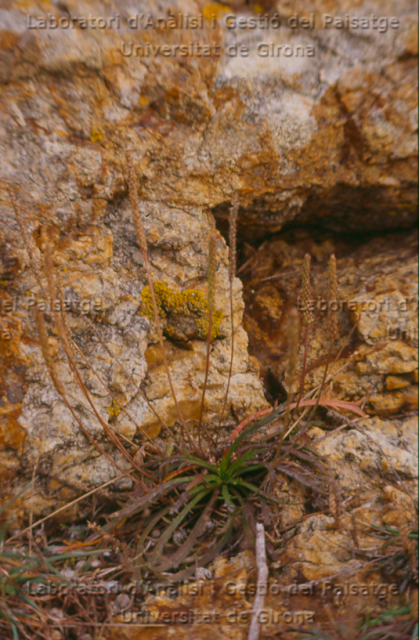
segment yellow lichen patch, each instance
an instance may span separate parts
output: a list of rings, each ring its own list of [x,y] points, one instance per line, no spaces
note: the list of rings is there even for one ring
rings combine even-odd
[[[223,318],[223,314],[220,311],[216,310],[213,312],[212,323],[211,338],[216,339],[220,334],[220,326]],[[208,336],[209,322],[209,315],[207,310],[206,313],[199,319],[197,324],[199,332],[202,338],[206,338]]]
[[[222,4],[211,3],[204,6],[202,13],[205,19],[209,20],[216,19],[223,15],[223,13],[230,11],[232,7],[228,6],[230,5]]]
[[[170,305],[171,296],[175,295],[170,290],[164,282],[157,282],[153,284],[157,308],[160,317],[166,317],[166,310]],[[142,313],[145,316],[152,322],[154,318],[152,299],[150,287],[147,285],[142,291],[141,295],[144,305],[144,309]]]
[[[203,293],[196,289],[188,289],[182,292],[175,292],[168,287],[164,282],[156,282],[153,286],[155,295],[157,310],[161,319],[166,319],[170,316],[187,316],[191,315],[197,317],[196,327],[198,336],[202,339],[206,339],[208,334],[209,314],[207,301]],[[144,306],[143,315],[153,322],[154,316],[151,292],[148,285],[143,290],[141,295]],[[216,309],[213,314],[211,335],[213,339],[219,337],[221,332],[220,327],[223,318],[223,314]],[[169,325],[165,327],[165,333],[170,337],[174,332],[172,327]]]
[[[98,131],[98,130],[94,129],[91,134],[90,138],[91,142],[97,142],[102,140],[104,136]]]
[[[113,399],[112,403],[108,408],[107,406],[107,410],[110,416],[117,416],[120,414],[121,410],[121,409],[115,400],[116,399]]]

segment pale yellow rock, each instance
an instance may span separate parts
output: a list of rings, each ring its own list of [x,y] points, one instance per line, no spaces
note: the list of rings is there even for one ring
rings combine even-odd
[[[400,513],[398,510],[393,510],[388,512],[384,515],[382,519],[384,524],[386,524],[394,527],[398,527],[399,523]]]
[[[384,374],[402,374],[412,372],[417,368],[417,349],[400,341],[387,342],[385,346],[378,351],[365,346],[358,351],[357,359],[362,360],[356,363],[356,371],[358,375],[364,375],[373,373]]]
[[[390,376],[387,376],[385,384],[387,390],[392,390],[397,389],[404,388],[410,385],[410,382],[404,378],[396,376]]]
[[[29,2],[5,4],[0,31],[1,122],[0,127],[1,283],[18,301],[9,329],[18,334],[7,372],[26,364],[25,379],[6,386],[12,400],[0,407],[1,416],[12,409],[26,431],[23,475],[30,475],[43,441],[47,460],[56,469],[63,449],[75,463],[62,469],[62,478],[97,485],[113,478],[114,468],[98,458],[52,386],[36,338],[30,301],[43,295],[30,269],[28,254],[7,193],[9,183],[18,185],[23,217],[38,270],[43,266],[41,226],[51,231],[56,269],[62,277],[70,331],[89,362],[79,358],[79,366],[98,411],[108,420],[109,394],[88,365],[155,437],[161,428],[137,387],[145,385],[155,409],[173,426],[177,417],[162,368],[149,368],[145,354],[157,336],[139,310],[140,295],[147,282],[127,196],[125,150],[131,150],[139,180],[140,212],[148,239],[152,277],[179,291],[195,285],[205,288],[208,232],[214,228],[214,218],[225,220],[236,190],[240,199],[240,233],[252,242],[290,223],[296,227],[323,224],[345,232],[395,229],[410,226],[416,218],[417,105],[415,43],[410,27],[381,34],[372,29],[366,38],[346,30],[324,30],[316,1],[297,0],[291,10],[316,14],[315,30],[297,30],[284,26],[268,35],[275,55],[262,56],[258,48],[267,36],[266,28],[230,30],[221,16],[213,27],[208,20],[199,31],[199,41],[220,51],[210,56],[150,55],[145,61],[134,48],[144,45],[143,30],[128,28],[129,6],[96,0],[89,4],[89,15],[121,15],[120,28],[28,28],[28,18],[67,17],[60,5]],[[367,411],[390,412],[412,405],[413,392],[383,401],[385,375],[409,374],[418,368],[407,346],[415,348],[413,263],[398,247],[397,260],[385,251],[367,250],[361,260],[338,258],[343,298],[358,311],[361,337],[370,348],[379,340],[404,343],[402,348],[384,347],[350,362],[349,371],[337,373],[329,390],[332,396],[356,401],[367,397]],[[247,336],[242,325],[243,293],[236,279],[233,296],[236,348],[230,398],[225,411],[226,430],[250,413],[267,406],[257,368],[249,356]],[[219,240],[217,303],[225,316],[223,338],[214,342],[204,418],[208,425],[220,414],[229,368],[230,326],[226,245]],[[204,344],[196,340],[185,356],[177,345],[172,378],[185,414],[195,421],[203,380]],[[281,385],[286,347],[283,337],[289,296],[270,298],[267,286],[260,306],[266,321],[260,336],[268,335]],[[93,419],[63,355],[54,345],[58,373],[94,437],[103,438],[103,428]],[[312,331],[312,364],[306,386],[320,383],[329,336],[325,321],[319,330]],[[191,29],[149,29],[146,36],[151,47],[190,45]],[[201,16],[202,7],[187,0],[162,0],[157,11]],[[391,4],[391,12],[406,26],[415,23],[416,7],[410,2]],[[301,256],[279,247],[272,261],[298,271]],[[114,364],[81,314],[85,313],[124,366]],[[329,238],[314,246],[313,255],[319,261],[333,251]],[[339,311],[339,345],[348,332],[346,308]],[[249,56],[229,56],[226,49],[233,44],[249,46]],[[55,497],[47,495],[36,503],[42,516],[53,506]],[[351,9],[350,0],[339,0],[334,10],[343,15]],[[292,56],[276,52],[285,41],[294,48]],[[299,273],[289,279],[291,291],[299,291]],[[375,0],[365,13],[382,11],[380,3]],[[72,16],[82,11],[76,3],[70,2]],[[131,437],[135,431],[121,423],[121,429]],[[157,8],[146,3],[145,13]],[[344,362],[332,365],[334,374]]]

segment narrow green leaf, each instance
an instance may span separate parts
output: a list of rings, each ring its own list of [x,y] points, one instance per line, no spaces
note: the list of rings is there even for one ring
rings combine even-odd
[[[223,485],[222,488],[222,494],[226,503],[226,504],[235,506],[229,492],[227,485]]]
[[[238,479],[234,481],[234,484],[244,487],[253,492],[255,492],[258,490],[256,486],[243,480],[239,478]]]
[[[227,465],[232,457],[231,456],[243,440],[261,427],[266,425],[278,418],[278,416],[286,410],[287,403],[284,403],[275,409],[269,414],[260,420],[254,423],[249,427],[244,428],[223,455],[227,458]]]
[[[229,474],[234,474],[237,469],[238,469],[245,464],[244,463],[257,456],[259,452],[256,448],[255,450],[251,450],[249,451],[231,464],[228,469]],[[223,458],[224,461],[227,458]]]
[[[188,455],[184,457],[186,461],[192,462],[196,465],[200,466],[207,469],[213,473],[218,475],[218,471],[217,467],[206,461],[200,459],[193,456]]]
[[[208,492],[204,490],[195,496],[184,508],[181,512],[170,525],[165,531],[160,538],[156,546],[152,557],[155,559],[156,555],[161,556],[163,552],[164,547],[171,537],[174,532],[184,519],[191,510]]]

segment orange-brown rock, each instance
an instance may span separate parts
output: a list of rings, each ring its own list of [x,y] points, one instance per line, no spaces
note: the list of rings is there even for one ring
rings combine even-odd
[[[277,10],[280,27],[233,28],[232,20],[248,21],[258,15],[256,6],[214,7],[198,0],[146,1],[140,9],[153,23],[132,25],[134,9],[124,3],[92,1],[87,16],[85,4],[72,0],[66,4],[6,3],[0,14],[0,154],[0,201],[2,225],[0,244],[0,285],[15,306],[2,319],[2,340],[11,326],[20,327],[4,390],[10,396],[1,409],[28,431],[21,458],[7,451],[28,478],[41,452],[45,457],[44,471],[67,482],[90,487],[114,478],[117,472],[110,462],[94,455],[49,381],[32,320],[34,298],[42,299],[41,288],[30,267],[42,267],[43,229],[47,227],[53,240],[56,269],[61,274],[71,331],[108,387],[154,436],[160,430],[149,407],[137,391],[143,382],[155,406],[170,424],[176,417],[161,368],[148,369],[145,353],[156,337],[138,308],[147,277],[132,222],[127,196],[125,150],[131,150],[139,180],[139,193],[154,279],[162,279],[174,290],[206,285],[207,234],[214,226],[213,214],[222,222],[236,190],[240,196],[239,236],[255,239],[289,224],[320,224],[330,229],[363,231],[409,227],[415,220],[417,174],[415,21],[416,7],[412,0],[368,3],[368,12],[388,13],[401,23],[384,31],[324,28],[323,12],[352,13],[351,0],[341,0],[336,4],[297,1],[291,6],[260,5],[271,13]],[[411,388],[393,390],[394,402],[379,403],[386,375],[414,375],[413,359],[389,355],[392,365],[379,372],[372,353],[362,350],[358,364],[371,368],[360,376],[354,368],[335,380],[333,394],[358,400],[367,395],[367,410],[385,414],[411,406]],[[247,336],[241,325],[243,307],[240,283],[235,281],[233,299],[237,346],[227,414],[229,423],[266,404],[255,363],[247,353]],[[229,368],[229,346],[227,250],[220,238],[216,304],[224,314],[225,337],[214,343],[205,418],[211,421],[220,411]],[[353,312],[359,315],[357,337],[373,350],[387,323],[397,324],[397,340],[412,346],[410,316],[404,323],[390,310],[381,325],[369,307],[353,264],[347,294],[357,298]],[[178,398],[188,416],[195,419],[203,382],[204,343],[197,341],[173,363]],[[281,336],[288,300],[274,294],[269,282],[257,305],[266,322],[260,333],[270,335],[269,351],[286,350]],[[128,439],[138,432],[121,414],[116,415],[104,386],[84,363],[85,380],[102,414]],[[406,296],[407,270],[393,287],[390,276],[377,290],[375,303],[401,304]],[[77,403],[84,403],[51,330],[49,339],[59,375]],[[42,515],[58,503],[47,482],[31,502]],[[312,337],[317,360],[311,363],[308,384],[316,381],[321,372],[325,335]],[[125,367],[126,374],[102,347],[80,313],[87,313]],[[15,184],[29,241],[23,239],[7,190]],[[295,28],[287,22],[293,14],[314,15],[314,29]],[[281,355],[277,353],[273,376],[281,392]],[[183,28],[179,21],[187,14],[197,20],[199,29]],[[92,435],[105,442],[102,428],[88,419]],[[250,49],[248,55],[234,55],[234,45]],[[327,254],[330,247],[319,242],[319,252]],[[88,17],[102,18],[103,28]],[[16,469],[8,457],[4,467]],[[174,15],[174,28],[167,22]]]

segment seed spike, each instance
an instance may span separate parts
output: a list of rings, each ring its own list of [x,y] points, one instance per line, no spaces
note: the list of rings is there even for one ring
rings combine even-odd
[[[311,308],[311,295],[310,276],[311,256],[307,253],[304,258],[302,274],[302,289],[303,307],[302,311],[303,315],[303,323],[305,327],[313,323],[314,320]]]
[[[236,254],[237,232],[237,220],[239,208],[239,203],[238,194],[236,191],[232,205],[230,209],[229,224],[229,278],[231,282],[235,276],[236,266]]]
[[[336,338],[338,329],[337,296],[338,285],[337,282],[337,268],[335,255],[331,254],[329,262],[329,297],[328,316],[328,320],[330,335],[330,339],[332,340]]]

